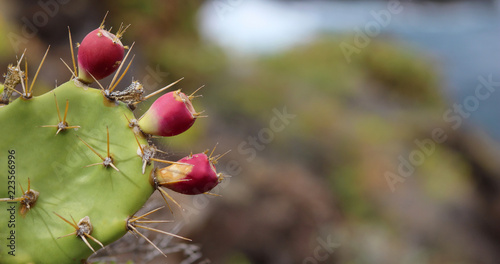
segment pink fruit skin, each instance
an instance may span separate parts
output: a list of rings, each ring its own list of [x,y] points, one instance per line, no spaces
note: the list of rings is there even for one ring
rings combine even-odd
[[[151,106],[149,110],[140,118],[139,125],[142,131],[149,134],[161,136],[175,136],[189,129],[195,123],[195,115],[196,113],[188,97],[180,91],[174,91],[166,94],[157,99]]]
[[[217,174],[214,167],[205,153],[198,153],[200,154],[195,154],[190,157],[185,157],[177,162],[182,163],[193,164],[192,171],[183,177],[188,181],[184,181],[163,185],[166,187],[174,191],[184,194],[190,195],[194,195],[204,193],[209,191],[213,189],[219,182]]]
[[[88,83],[94,82],[92,76],[97,80],[103,79],[113,73],[119,66],[124,55],[124,48],[120,40],[113,34],[103,29],[98,28],[89,33],[83,40],[79,47],[78,52],[79,80],[80,79]]]

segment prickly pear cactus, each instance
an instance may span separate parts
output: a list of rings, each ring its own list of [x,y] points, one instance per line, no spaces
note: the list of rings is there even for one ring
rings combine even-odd
[[[136,233],[140,239],[148,239],[138,231],[149,223],[141,216],[134,215],[156,189],[165,197],[170,197],[162,187],[168,187],[175,191],[177,185],[189,186],[197,191],[182,190],[187,195],[210,191],[222,177],[214,173],[216,160],[210,156],[203,164],[184,162],[167,162],[155,158],[156,148],[147,141],[156,131],[162,136],[176,135],[188,129],[198,116],[191,104],[192,97],[177,91],[165,95],[168,99],[157,100],[143,118],[136,118],[132,110],[136,104],[148,99],[140,83],[134,82],[121,91],[114,91],[120,80],[120,72],[129,53],[122,59],[124,47],[119,40],[124,31],[122,27],[116,35],[106,31],[102,25],[84,38],[78,50],[78,70],[74,66],[72,73],[74,78],[44,95],[33,97],[32,92],[37,73],[31,83],[22,68],[22,57],[7,69],[4,82],[0,87],[1,96],[0,119],[0,202],[1,209],[0,218],[0,263],[82,263],[95,251],[113,242],[128,232]],[[102,87],[92,88],[91,83],[112,74],[117,69],[117,73],[107,88]],[[173,165],[162,169],[155,168],[155,161],[165,162]],[[210,169],[195,169],[196,165]],[[199,185],[196,179],[204,179]],[[207,178],[211,180],[207,189]]]

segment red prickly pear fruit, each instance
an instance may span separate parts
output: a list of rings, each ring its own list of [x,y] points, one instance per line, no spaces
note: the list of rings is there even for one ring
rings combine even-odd
[[[196,113],[189,97],[187,96],[179,90],[170,92],[160,97],[153,103],[149,109],[138,121],[139,126],[143,132],[148,134],[168,137],[177,135],[189,129],[194,123],[199,113]]]
[[[216,172],[213,161],[204,153],[200,153],[185,157],[178,161],[178,163],[174,164],[157,171],[156,174],[156,178],[159,184],[176,192],[189,195],[194,195],[207,192],[213,189],[220,181],[221,177]]]
[[[120,34],[117,36],[102,28],[98,28],[89,33],[82,41],[78,49],[78,64],[79,68],[78,79],[83,82],[88,83],[92,83],[94,79],[99,80],[104,78],[110,75],[118,68],[122,61],[124,54],[124,47],[120,40]]]

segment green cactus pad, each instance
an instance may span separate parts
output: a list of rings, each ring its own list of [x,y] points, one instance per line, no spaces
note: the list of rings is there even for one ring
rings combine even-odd
[[[0,109],[0,198],[10,198],[9,186],[14,184],[7,179],[10,175],[8,167],[9,160],[15,160],[15,198],[23,195],[20,184],[26,192],[29,178],[31,183],[31,189],[40,193],[35,205],[22,217],[20,202],[0,202],[0,263],[81,263],[93,253],[80,237],[75,235],[59,238],[75,231],[75,228],[58,217],[56,213],[72,222],[72,216],[76,222],[88,215],[94,229],[90,235],[106,245],[118,239],[127,232],[127,219],[143,206],[154,190],[149,181],[153,166],[147,166],[144,175],[142,171],[142,159],[137,155],[138,147],[133,130],[129,128],[126,116],[130,119],[134,119],[133,112],[122,102],[111,102],[103,96],[100,90],[87,87],[72,79],[48,93],[28,100],[18,99]],[[107,157],[107,128],[109,128],[110,151],[114,164],[120,171],[101,165],[86,167],[91,164],[102,163],[102,159],[83,143],[77,135],[95,149],[102,157]],[[56,135],[57,127],[41,127],[47,125],[57,125],[60,121],[57,113],[54,93],[56,96],[61,115],[63,117],[67,99],[69,104],[66,120],[69,126],[81,126],[77,129],[66,129]],[[12,256],[12,249],[7,247],[12,230],[15,232],[15,256]],[[8,226],[12,218],[8,209],[15,204],[15,227]],[[95,250],[101,249],[99,245],[90,239],[87,239]],[[138,138],[141,144],[147,145],[146,139]],[[14,158],[9,157],[9,150],[15,151]]]

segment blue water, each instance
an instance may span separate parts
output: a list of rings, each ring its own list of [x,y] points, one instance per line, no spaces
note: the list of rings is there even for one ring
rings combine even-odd
[[[443,84],[450,106],[456,103],[461,103],[469,96],[473,96],[480,76],[490,76],[495,82],[500,82],[500,0],[490,5],[474,1],[447,4],[418,4],[401,1],[401,11],[391,14],[390,23],[382,27],[382,33],[378,37],[389,35],[404,42],[417,49],[425,51],[438,60],[442,68]],[[383,10],[389,10],[385,1],[350,2],[312,1],[283,2],[256,0],[213,0],[206,3],[200,12],[199,18],[201,31],[206,40],[216,43],[235,56],[272,53],[279,52],[298,44],[313,40],[319,33],[330,32],[334,34],[351,32],[358,28],[363,28],[374,19],[372,12],[379,12]],[[496,139],[500,141],[500,85],[487,99],[481,100],[479,106],[468,119],[469,124],[479,127]]]

